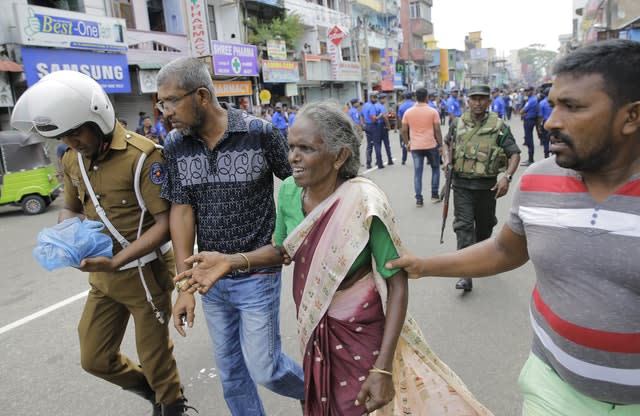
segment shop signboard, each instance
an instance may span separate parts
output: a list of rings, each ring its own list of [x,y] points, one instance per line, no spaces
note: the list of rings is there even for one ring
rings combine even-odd
[[[24,68],[28,86],[32,86],[41,78],[49,73],[61,70],[72,70],[80,72],[91,77],[98,82],[107,93],[130,93],[131,89],[127,58],[125,54],[111,54],[72,50],[24,47],[21,48]]]
[[[298,62],[286,61],[276,61],[264,60],[262,64],[262,73],[264,82],[273,83],[290,83],[299,81],[299,75]]]
[[[215,75],[238,76],[258,76],[257,51],[257,47],[253,45],[215,41],[211,41],[212,53]]]
[[[77,49],[110,51],[117,52],[126,52],[128,47],[125,41],[126,24],[124,19],[90,15],[86,14],[51,8],[14,3],[14,10],[16,21],[17,31],[20,37],[20,42],[24,45]]]

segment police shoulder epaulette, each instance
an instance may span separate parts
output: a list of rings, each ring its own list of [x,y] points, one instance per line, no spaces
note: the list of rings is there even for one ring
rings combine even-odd
[[[149,139],[143,136],[133,132],[127,131],[125,134],[125,140],[130,144],[143,152],[148,155],[153,152],[156,148],[155,143]]]

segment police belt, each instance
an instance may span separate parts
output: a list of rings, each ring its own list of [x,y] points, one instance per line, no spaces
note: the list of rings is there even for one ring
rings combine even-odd
[[[126,264],[119,268],[120,271],[126,270],[137,267],[139,265],[142,267],[149,263],[158,259],[157,251],[153,251],[144,256],[130,262]],[[172,247],[172,245],[170,241],[160,246],[159,251],[163,255],[170,251]]]

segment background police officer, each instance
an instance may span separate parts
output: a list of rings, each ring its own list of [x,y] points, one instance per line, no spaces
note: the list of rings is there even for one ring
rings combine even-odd
[[[175,266],[169,238],[169,204],[159,197],[160,186],[166,174],[161,153],[150,140],[124,129],[116,120],[113,106],[99,84],[86,75],[73,71],[58,71],[44,77],[24,93],[17,102],[12,115],[12,126],[24,131],[34,130],[46,137],[60,139],[71,148],[62,157],[65,188],[64,207],[59,215],[59,222],[75,216],[104,222],[114,242],[113,258],[97,257],[82,259],[79,269],[89,272],[90,289],[78,329],[80,342],[81,364],[86,371],[143,397],[153,403],[153,416],[184,415],[187,408],[168,331]],[[119,351],[130,316],[134,319],[136,344],[140,366]],[[145,216],[138,199],[142,200],[148,212]],[[141,175],[133,175],[140,163]],[[136,193],[136,179],[140,189]]]
[[[516,144],[508,126],[493,112],[488,111],[491,100],[489,87],[485,85],[478,85],[470,88],[469,97],[469,110],[462,114],[451,127],[447,136],[447,142],[449,149],[449,157],[454,169],[452,181],[454,200],[454,219],[453,226],[457,239],[457,249],[463,248],[488,238],[497,222],[495,214],[496,206],[496,199],[506,194],[513,175],[517,168],[520,160],[520,150]],[[468,278],[459,280],[456,284],[456,288],[466,291],[472,291],[472,280]],[[506,169],[506,173],[497,181],[498,174]]]

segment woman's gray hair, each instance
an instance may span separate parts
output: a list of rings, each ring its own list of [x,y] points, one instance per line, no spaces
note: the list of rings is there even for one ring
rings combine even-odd
[[[187,91],[191,91],[199,87],[203,86],[207,88],[212,96],[215,97],[215,93],[211,76],[205,64],[195,58],[187,57],[182,57],[173,60],[166,65],[162,67],[157,76],[156,85],[161,85],[174,80],[176,81],[176,87]]]
[[[332,155],[337,155],[341,149],[345,148],[349,151],[349,156],[338,172],[338,176],[342,178],[347,179],[357,176],[360,165],[360,155],[359,151],[361,139],[361,134],[357,129],[355,125],[349,117],[342,111],[341,104],[336,101],[327,100],[314,102],[302,106],[297,115],[297,119],[305,118],[311,121]]]

